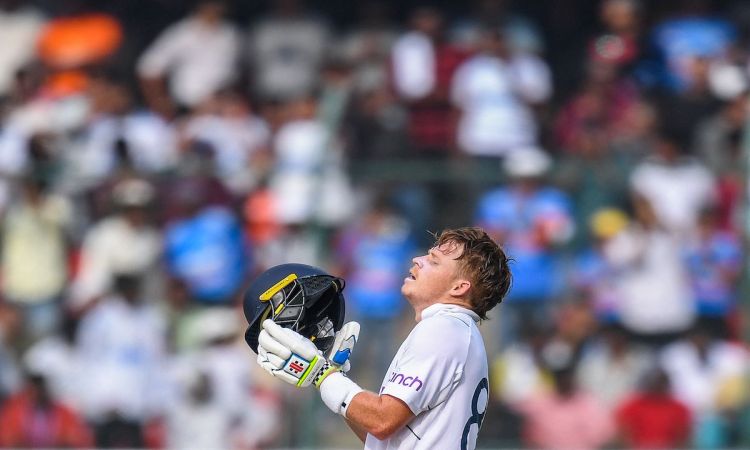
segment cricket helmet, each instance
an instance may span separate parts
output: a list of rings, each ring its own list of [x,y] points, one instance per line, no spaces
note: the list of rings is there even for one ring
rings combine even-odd
[[[252,282],[243,297],[243,310],[249,326],[245,334],[245,340],[252,350],[257,354],[258,340],[263,320],[270,319],[282,327],[289,328],[312,340],[321,351],[327,352],[333,344],[334,335],[343,325],[345,313],[345,301],[342,293],[345,283],[343,279],[335,277],[316,267],[302,264],[289,263],[272,267],[261,274]]]

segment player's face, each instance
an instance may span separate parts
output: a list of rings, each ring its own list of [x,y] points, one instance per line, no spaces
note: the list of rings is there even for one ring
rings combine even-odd
[[[449,243],[441,246],[431,248],[426,255],[416,257],[412,260],[413,264],[401,288],[402,293],[413,306],[423,306],[442,301],[448,300],[448,293],[458,274],[459,264],[456,258],[462,253],[462,247],[455,244]]]

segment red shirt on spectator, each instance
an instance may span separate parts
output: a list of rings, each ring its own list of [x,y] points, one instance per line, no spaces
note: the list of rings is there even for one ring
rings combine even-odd
[[[626,399],[618,409],[616,416],[618,427],[626,445],[633,448],[676,448],[685,444],[690,434],[691,420],[690,413],[687,407],[676,399],[668,395],[641,393]]]
[[[28,391],[24,391],[8,399],[0,410],[0,448],[53,448],[60,447],[89,448],[93,446],[93,440],[89,430],[81,418],[73,410],[62,404],[54,402],[42,408],[34,403]]]

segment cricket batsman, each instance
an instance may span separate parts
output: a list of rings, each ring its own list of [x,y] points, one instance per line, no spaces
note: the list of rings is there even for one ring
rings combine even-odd
[[[507,294],[511,279],[507,258],[502,249],[480,228],[461,228],[442,231],[427,254],[415,258],[400,291],[414,310],[416,324],[395,355],[378,392],[365,391],[344,373],[349,369],[349,356],[358,337],[360,325],[355,322],[344,323],[343,281],[316,268],[299,264],[286,264],[269,269],[252,283],[245,297],[245,313],[250,325],[246,334],[246,341],[256,353],[259,365],[275,377],[302,388],[312,385],[319,390],[322,400],[331,411],[342,416],[364,444],[365,450],[408,449],[474,449],[488,402],[488,361],[478,324]]]

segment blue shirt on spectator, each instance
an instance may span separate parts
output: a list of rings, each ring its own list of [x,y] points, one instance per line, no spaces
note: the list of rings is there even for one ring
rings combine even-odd
[[[356,312],[366,317],[380,319],[392,318],[398,315],[403,305],[400,289],[404,278],[408,275],[409,263],[417,250],[407,226],[396,225],[381,232],[373,232],[361,229],[353,230],[343,236],[339,250],[346,255],[344,259],[347,264],[347,298]]]
[[[651,81],[677,91],[681,91],[688,87],[690,83],[689,75],[690,67],[694,58],[714,58],[723,56],[731,43],[735,40],[736,30],[732,24],[722,19],[702,17],[684,17],[666,21],[655,28],[652,34],[652,43],[658,56],[658,61],[652,61],[653,65],[647,69]]]
[[[558,293],[561,287],[561,275],[558,270],[558,256],[553,246],[568,241],[572,235],[573,225],[570,200],[567,195],[561,191],[550,187],[544,187],[528,193],[516,188],[499,188],[486,193],[479,201],[475,221],[502,244],[509,257],[513,259],[511,269],[513,280],[508,297],[508,301],[546,301]]]
[[[601,251],[591,247],[577,255],[573,270],[572,283],[574,287],[586,293],[591,299],[596,317],[602,323],[616,323],[620,319],[617,308],[619,303],[613,279],[617,276],[616,269],[606,260]]]
[[[165,235],[165,250],[168,267],[172,275],[183,280],[187,285],[191,293],[197,300],[208,303],[228,301],[240,286],[248,269],[247,246],[239,223],[234,215],[224,207],[211,207],[203,210],[192,217],[177,221],[167,227]]]
[[[704,316],[724,316],[730,312],[734,306],[736,299],[736,275],[741,270],[743,257],[740,241],[735,236],[726,232],[715,232],[705,240],[695,240],[686,244],[684,251],[684,257],[687,269],[689,273],[698,314]]]

